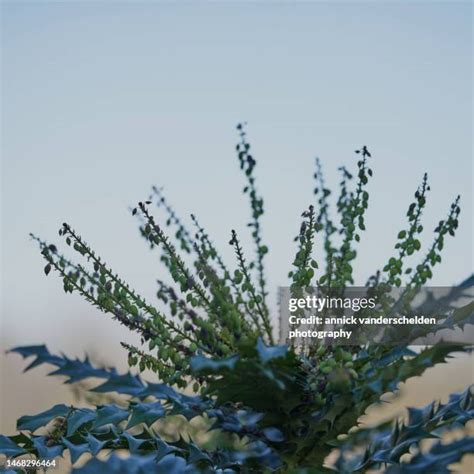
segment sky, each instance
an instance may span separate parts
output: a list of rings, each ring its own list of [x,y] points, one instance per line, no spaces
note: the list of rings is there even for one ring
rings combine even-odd
[[[271,250],[267,258],[270,295],[275,302],[278,285],[285,285],[295,250],[293,239],[299,228],[300,214],[312,201],[314,158],[320,156],[330,185],[337,186],[339,165],[356,166],[355,149],[367,144],[375,177],[369,185],[370,205],[354,275],[359,285],[392,255],[397,232],[405,225],[405,213],[426,170],[431,184],[422,243],[428,245],[437,222],[445,216],[455,195],[462,194],[461,225],[455,240],[449,241],[431,284],[439,286],[457,284],[472,273],[472,5],[468,2],[349,2],[242,2],[238,3],[108,2],[2,2],[2,345],[48,343],[51,348],[79,355],[85,350],[124,362],[127,355],[117,349],[117,341],[131,338],[124,329],[74,295],[64,295],[59,278],[44,276],[41,255],[28,236],[30,232],[57,243],[60,223],[68,221],[120,275],[152,300],[156,288],[155,279],[165,274],[157,255],[149,252],[128,209],[147,196],[152,185],[162,186],[177,212],[186,219],[194,212],[233,267],[233,254],[227,243],[234,227],[247,243],[249,213],[235,151],[237,122],[245,121],[257,164],[258,188],[265,198],[264,238]]]

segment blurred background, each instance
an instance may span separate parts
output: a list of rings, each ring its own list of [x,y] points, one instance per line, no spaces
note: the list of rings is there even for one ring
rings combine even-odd
[[[264,237],[271,249],[267,259],[271,294],[275,304],[278,285],[286,285],[301,213],[313,201],[314,156],[320,156],[330,185],[338,185],[338,165],[355,166],[354,149],[367,144],[375,177],[369,185],[370,204],[355,273],[355,284],[361,284],[392,255],[397,232],[403,226],[408,205],[426,170],[432,186],[424,219],[424,245],[429,245],[433,230],[457,194],[461,194],[461,224],[455,240],[449,240],[431,283],[437,287],[459,284],[471,275],[473,267],[472,225],[472,2],[259,2],[40,2],[2,1],[2,264],[0,433],[12,434],[17,418],[72,399],[72,392],[57,379],[44,379],[47,368],[21,374],[26,364],[16,355],[3,356],[11,346],[46,343],[51,350],[81,357],[87,352],[100,361],[125,369],[127,356],[118,341],[135,341],[134,336],[75,295],[64,295],[60,279],[43,276],[43,261],[28,232],[55,242],[61,222],[68,221],[123,278],[151,300],[156,290],[155,278],[165,273],[156,254],[150,254],[128,209],[147,196],[152,185],[162,186],[177,212],[186,218],[193,211],[231,263],[233,250],[227,245],[232,227],[244,235],[249,214],[235,152],[237,122],[246,121],[257,165],[258,187],[265,198]],[[401,399],[387,408],[398,413],[406,403],[419,405],[461,389],[474,381],[474,361],[464,356],[407,383]]]

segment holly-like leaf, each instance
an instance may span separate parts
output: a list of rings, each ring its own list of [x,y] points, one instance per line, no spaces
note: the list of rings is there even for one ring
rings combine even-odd
[[[179,400],[181,397],[181,395],[168,385],[164,384],[148,383],[146,387],[140,395],[141,398],[146,398],[144,397],[152,396],[158,399],[169,400]]]
[[[134,403],[130,405],[131,411],[132,413],[127,426],[127,430],[135,426],[140,423],[145,423],[148,427],[165,414],[165,410],[160,402],[152,402],[150,403]]]
[[[135,454],[139,453],[141,445],[146,442],[146,441],[147,440],[138,438],[125,431],[124,433],[123,431],[122,437],[126,439],[130,452],[130,453]]]
[[[96,412],[90,409],[85,408],[83,409],[77,409],[68,417],[67,424],[67,437],[72,436],[80,427],[86,423],[93,421],[96,417]]]
[[[37,451],[37,457],[41,459],[53,459],[59,457],[63,453],[64,449],[63,445],[59,444],[49,445],[49,439],[45,436],[33,437],[33,444]]]
[[[0,453],[8,457],[14,457],[23,454],[27,452],[26,450],[19,446],[8,437],[0,434]]]
[[[117,375],[110,377],[107,381],[91,390],[100,393],[115,392],[128,395],[136,396],[142,393],[145,387],[143,383],[140,378],[129,373],[122,375]]]
[[[73,470],[73,474],[101,474],[105,473],[112,474],[183,474],[186,472],[193,473],[192,469],[186,470],[186,461],[181,457],[170,454],[162,458],[159,462],[155,461],[154,455],[141,456],[133,455],[126,458],[122,458],[112,455],[105,461],[101,461],[95,458],[86,463],[83,467]]]
[[[100,440],[94,436],[90,433],[87,433],[86,438],[87,441],[89,445],[90,451],[93,456],[96,456],[106,445],[108,441],[109,440]]]
[[[47,363],[55,365],[60,365],[63,363],[63,359],[61,357],[50,354],[48,350],[45,345],[34,345],[30,346],[22,346],[13,348],[8,352],[14,352],[19,354],[25,359],[32,356],[36,357],[34,361],[29,364],[24,370],[25,372],[33,368],[42,364]]]
[[[452,471],[447,467],[451,464],[459,462],[465,454],[474,454],[474,437],[466,437],[466,438],[445,444],[438,442],[431,447],[426,453],[419,453],[412,458],[409,463],[403,463],[396,466],[392,466],[387,470],[387,474],[415,474],[423,472],[430,472],[438,474],[448,474]]]
[[[96,419],[93,425],[93,429],[96,430],[99,428],[108,424],[116,425],[128,418],[130,412],[113,404],[109,404],[111,405],[106,405],[99,408],[96,413],[97,413]]]
[[[115,369],[108,370],[106,369],[96,368],[91,365],[87,356],[83,362],[78,359],[69,359],[64,357],[61,364],[57,370],[51,372],[49,375],[63,375],[68,377],[66,383],[74,383],[91,377],[100,378],[110,377],[111,374],[116,374]]]
[[[69,451],[71,459],[72,464],[75,464],[78,459],[85,453],[90,452],[90,447],[88,443],[74,444],[66,439],[62,437],[62,442],[64,445]]]
[[[431,403],[422,408],[408,408],[408,419],[406,423],[396,422],[392,427],[383,424],[381,428],[374,427],[370,429],[362,430],[362,434],[357,432],[350,436],[340,445],[342,458],[338,461],[338,466],[343,472],[350,471],[366,470],[371,467],[376,467],[381,463],[398,464],[402,456],[413,446],[419,445],[424,439],[437,438],[447,429],[457,426],[461,427],[474,418],[474,398],[470,387],[462,393],[451,395],[449,401],[444,404]],[[359,442],[366,443],[364,454],[360,455],[350,452],[360,450]]]
[[[189,454],[188,459],[189,464],[203,463],[203,462],[209,465],[213,464],[212,463],[212,460],[206,452],[198,447],[194,443],[190,442],[188,445]]]
[[[284,436],[282,432],[282,431],[277,428],[273,427],[269,427],[262,430],[262,431],[265,437],[270,441],[275,443],[279,443],[283,441],[284,441]]]
[[[17,424],[17,430],[27,430],[33,432],[39,428],[45,426],[54,419],[58,417],[64,417],[70,412],[70,408],[63,404],[58,404],[50,409],[40,413],[36,415],[25,415],[18,419]]]
[[[209,373],[215,373],[220,371],[224,369],[233,369],[239,358],[238,356],[232,356],[228,358],[216,360],[202,356],[203,355],[193,356],[190,362],[191,368],[196,374],[200,373],[204,374]]]
[[[270,361],[274,359],[285,357],[288,351],[288,347],[286,345],[274,346],[267,347],[264,343],[261,338],[258,338],[257,345],[257,352],[261,362],[265,364]]]

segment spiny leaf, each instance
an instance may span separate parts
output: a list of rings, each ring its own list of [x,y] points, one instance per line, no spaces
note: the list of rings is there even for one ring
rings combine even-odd
[[[54,459],[58,457],[63,453],[64,449],[63,445],[57,445],[50,446],[48,440],[46,436],[33,437],[33,444],[37,452],[37,457],[41,459]]]
[[[148,440],[144,439],[140,439],[134,436],[127,432],[124,432],[122,435],[127,441],[128,446],[131,454],[138,454],[140,451],[140,446]]]
[[[109,441],[105,440],[100,440],[90,433],[87,433],[86,438],[87,441],[89,445],[91,454],[95,456],[102,450],[107,443]]]
[[[63,404],[58,404],[50,409],[40,413],[36,415],[26,415],[19,418],[17,422],[17,430],[27,430],[33,432],[39,428],[44,426],[54,419],[58,417],[64,417],[70,412],[70,408]]]
[[[160,402],[153,402],[151,403],[134,403],[130,405],[131,411],[131,416],[127,425],[127,430],[135,426],[140,423],[145,423],[148,427],[165,414],[165,410]]]
[[[123,409],[116,405],[111,404],[100,407],[97,411],[97,415],[93,427],[95,430],[100,427],[110,424],[116,425],[128,418],[129,414],[127,410]]]
[[[191,359],[190,363],[192,370],[196,373],[212,373],[220,371],[223,369],[233,369],[235,365],[239,358],[238,356],[233,356],[226,359],[218,360],[214,360],[210,358],[205,357],[201,355],[197,355]]]
[[[269,361],[275,359],[284,357],[287,354],[288,348],[286,345],[267,347],[264,343],[261,338],[258,338],[257,345],[257,351],[260,359],[265,365]]]
[[[95,411],[85,408],[81,409],[77,409],[68,417],[67,424],[67,437],[71,436],[83,425],[90,422],[95,420],[96,416]]]
[[[460,461],[465,454],[474,454],[474,437],[468,437],[446,444],[439,442],[435,444],[425,453],[419,453],[412,458],[409,463],[403,463],[397,466],[392,466],[387,470],[387,474],[414,474],[422,472],[436,472],[436,474],[448,474],[452,472],[448,467],[449,465]]]
[[[88,443],[77,444],[73,444],[73,443],[64,438],[62,438],[62,442],[64,445],[69,451],[71,459],[72,464],[75,464],[78,459],[82,456],[82,454],[90,452],[90,447]]]
[[[92,391],[102,393],[112,392],[116,392],[121,394],[132,395],[138,395],[143,391],[145,386],[138,377],[128,373],[123,375],[118,375],[111,377],[104,383],[92,389]]]
[[[26,450],[20,447],[9,438],[3,435],[0,435],[0,453],[8,457],[14,457],[26,453]]]

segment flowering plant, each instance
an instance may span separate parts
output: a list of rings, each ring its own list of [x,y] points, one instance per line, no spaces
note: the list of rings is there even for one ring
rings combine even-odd
[[[410,349],[410,339],[404,345],[388,346],[369,344],[342,348],[321,343],[278,345],[269,308],[265,264],[269,248],[262,240],[261,221],[265,206],[256,184],[256,164],[242,124],[238,126],[237,157],[246,182],[243,191],[250,203],[251,218],[249,224],[255,248],[253,258],[247,257],[236,230],[231,230],[229,243],[236,253],[235,267],[227,264],[195,216],[191,217],[196,230],[190,232],[158,188],[154,187],[150,198],[139,203],[132,211],[139,220],[140,233],[152,250],[157,251],[173,283],[158,280],[157,296],[162,308],[141,296],[103,261],[72,226],[64,222],[58,233],[80,256],[79,262],[68,259],[57,247],[33,235],[46,262],[44,273],[56,272],[62,279],[65,293],[78,293],[98,309],[141,336],[141,347],[123,342],[132,371],[121,375],[113,368],[97,367],[89,361],[50,353],[45,346],[16,347],[11,351],[34,359],[27,369],[48,363],[56,369],[50,374],[65,377],[68,384],[92,378],[102,382],[89,389],[92,393],[118,395],[118,401],[87,407],[57,405],[42,413],[20,417],[16,436],[0,436],[0,451],[10,460],[30,456],[51,461],[68,451],[74,473],[270,472],[275,470],[294,473],[357,472],[380,469],[390,473],[445,472],[467,452],[474,452],[474,438],[468,436],[448,444],[435,443],[426,451],[420,448],[425,439],[436,439],[453,427],[464,426],[474,415],[474,399],[471,389],[452,395],[446,404],[434,402],[423,408],[409,408],[407,420],[395,420],[370,427],[358,427],[359,418],[386,393],[396,392],[400,383],[447,359],[452,353],[470,350],[462,344],[435,344],[416,352]],[[303,213],[301,226],[295,240],[298,248],[289,275],[292,295],[298,298],[311,283],[338,293],[353,282],[353,264],[365,225],[364,216],[369,203],[368,182],[373,176],[370,153],[365,146],[357,151],[356,173],[343,167],[336,205],[338,220],[331,216],[329,200],[333,192],[326,186],[320,161],[316,162],[315,202]],[[398,233],[394,254],[382,269],[369,278],[367,285],[375,295],[387,286],[404,287],[408,300],[431,278],[447,237],[455,235],[460,211],[458,196],[435,230],[433,242],[416,266],[409,266],[407,261],[421,251],[422,216],[429,188],[426,174],[408,209],[406,227]],[[474,321],[474,308],[472,304],[447,312],[443,328],[461,327]],[[170,437],[162,432],[167,420],[174,424],[177,419],[202,421],[199,437],[184,428]],[[317,262],[312,252],[319,237],[325,252],[325,262]],[[154,203],[167,214],[165,221],[158,220],[151,211]],[[145,381],[135,370],[155,373],[154,380]],[[114,454],[127,450],[127,457]],[[173,229],[173,240],[166,229]]]

